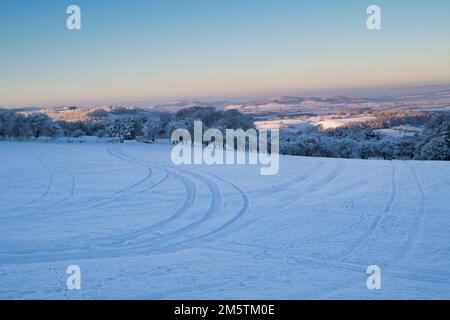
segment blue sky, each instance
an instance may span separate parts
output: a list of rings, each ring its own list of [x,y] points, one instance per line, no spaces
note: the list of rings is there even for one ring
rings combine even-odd
[[[350,0],[346,1],[258,0],[132,0],[128,1],[74,0],[20,0],[8,1],[0,2],[0,106],[12,107],[35,105],[126,103],[137,103],[182,99],[216,99],[266,96],[354,88],[441,84],[450,84],[450,2],[445,0],[417,1],[380,1]],[[382,31],[369,31],[366,27],[366,8],[371,4],[378,4],[382,11]],[[66,7],[72,4],[80,5],[82,14],[82,30],[70,31],[66,29]]]

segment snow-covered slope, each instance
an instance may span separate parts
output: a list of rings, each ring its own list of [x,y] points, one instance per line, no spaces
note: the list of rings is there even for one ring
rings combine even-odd
[[[349,298],[377,299],[382,298],[450,298],[450,197],[450,162],[371,161],[293,157],[281,157],[280,172],[274,176],[260,176],[257,166],[172,166],[170,159],[170,145],[118,144],[91,143],[87,144],[0,142],[0,298],[140,298],[157,299],[266,298],[270,299]],[[80,265],[82,273],[82,290],[66,290],[66,267],[72,264]],[[366,268],[375,264],[382,268],[382,290],[367,290]]]
[[[245,114],[260,115],[276,114],[280,115],[301,114],[313,113],[314,114],[325,114],[338,112],[344,110],[367,108],[372,108],[376,109],[382,106],[377,100],[352,97],[339,96],[318,98],[319,97],[288,97],[283,96],[279,97],[275,97],[265,100],[252,101],[243,103],[236,103],[225,106],[225,110],[229,110],[236,109]],[[394,104],[390,103],[385,106],[391,106]]]

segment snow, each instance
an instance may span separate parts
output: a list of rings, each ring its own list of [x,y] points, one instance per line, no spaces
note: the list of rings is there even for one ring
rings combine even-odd
[[[344,117],[340,117],[336,115],[329,115],[327,116],[315,116],[307,118],[294,118],[272,119],[261,120],[255,122],[255,126],[259,129],[277,129],[284,130],[303,131],[308,129],[312,127],[321,125],[325,129],[333,129],[347,125],[351,124],[358,123],[366,122],[372,120],[376,120],[376,117],[370,116],[362,116]]]
[[[326,117],[314,117],[310,119],[311,123],[315,124],[316,125],[320,125],[325,129],[333,129],[344,126],[349,124],[365,122],[372,120],[376,120],[376,117],[368,116],[359,116],[340,118],[336,118],[332,116],[328,117],[324,116]]]
[[[402,125],[400,126],[384,129],[379,129],[373,130],[376,132],[386,136],[395,137],[404,137],[408,136],[413,137],[417,134],[419,134],[423,132],[423,128],[406,125]]]
[[[442,90],[422,93],[413,95],[372,98],[352,97],[345,96],[323,97],[275,97],[258,101],[246,101],[238,103],[231,103],[224,106],[224,110],[237,109],[244,114],[263,115],[269,114],[282,115],[303,115],[308,113],[322,115],[334,114],[343,111],[367,109],[375,110],[384,109],[391,109],[415,111],[441,111],[450,110],[450,90]]]
[[[278,176],[260,176],[258,166],[173,166],[170,159],[171,146],[167,144],[112,143],[0,142],[0,298],[87,299],[123,298],[132,299],[369,299],[448,299],[450,295],[450,218],[449,214],[450,162],[348,160],[282,156]],[[81,290],[66,290],[66,267],[79,264],[82,274]],[[371,265],[379,265],[382,273],[382,290],[368,290],[366,268]]]
[[[267,120],[255,121],[255,127],[258,129],[276,129],[283,130],[300,131],[304,131],[314,126],[303,119],[287,118],[285,119],[279,119]]]

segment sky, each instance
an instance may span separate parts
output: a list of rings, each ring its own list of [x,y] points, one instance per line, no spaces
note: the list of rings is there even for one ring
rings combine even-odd
[[[102,104],[138,104],[187,99],[227,99],[264,97],[276,95],[299,95],[306,92],[329,91],[352,88],[387,88],[395,86],[418,86],[450,83],[450,0],[415,1],[411,0],[345,0],[341,1],[329,0],[124,0],[1,0],[0,5],[0,106],[9,107]],[[74,3],[81,8],[81,30],[68,30],[66,26],[66,8]],[[381,8],[381,30],[371,31],[366,28],[367,6],[375,4]]]

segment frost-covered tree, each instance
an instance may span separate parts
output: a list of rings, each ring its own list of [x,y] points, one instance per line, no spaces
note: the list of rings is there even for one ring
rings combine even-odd
[[[333,136],[341,138],[349,138],[355,140],[365,140],[376,139],[379,137],[375,133],[372,128],[369,127],[365,124],[351,124],[346,126],[340,127],[327,131]]]
[[[14,128],[10,136],[12,137],[27,138],[34,136],[33,135],[33,130],[29,118],[22,116],[24,115],[17,114]]]
[[[137,134],[137,128],[136,124],[132,119],[128,118],[124,119],[117,119],[113,121],[110,125],[106,127],[105,131],[107,136],[121,138],[127,140],[132,140],[136,138]]]
[[[337,151],[337,157],[342,158],[358,158],[360,157],[358,144],[360,143],[350,138],[343,138],[331,143],[333,143],[338,146]]]
[[[179,110],[176,114],[177,119],[185,119],[197,120],[202,121],[204,125],[208,126],[212,126],[221,116],[220,112],[216,111],[216,109],[212,107],[192,107],[185,109]]]
[[[395,158],[395,154],[397,153],[395,141],[388,139],[387,139],[380,141],[377,145],[377,152],[378,156],[383,158],[385,160],[392,160]]]
[[[13,134],[17,119],[16,113],[13,112],[8,110],[0,109],[0,137],[5,137],[12,136]]]
[[[440,113],[433,118],[427,126],[423,135],[417,146],[415,158],[422,160],[450,160],[450,113]]]
[[[164,128],[164,131],[168,137],[171,137],[172,133],[177,129],[187,129],[187,126],[184,120],[172,120],[167,123]]]
[[[84,135],[85,133],[80,129],[74,129],[76,130],[72,131],[70,136],[74,138],[78,138]]]
[[[143,127],[140,136],[141,139],[147,142],[153,142],[160,136],[163,129],[162,123],[161,119],[157,118],[149,118],[143,125]]]
[[[182,109],[176,113],[176,119],[181,120],[192,121],[198,120],[202,121],[204,126],[211,128],[223,127],[229,129],[241,129],[246,130],[250,128],[254,128],[254,121],[252,117],[243,114],[237,110],[219,111],[212,107],[191,107],[193,108]]]
[[[362,141],[358,144],[359,150],[359,155],[361,159],[368,159],[372,157],[376,157],[376,141]]]
[[[62,129],[57,123],[53,122],[51,118],[47,115],[42,113],[36,113],[29,117],[31,124],[32,131],[35,138],[42,137],[58,137],[63,135]]]
[[[431,139],[421,147],[419,152],[417,155],[417,159],[428,160],[450,160],[450,150],[449,143],[448,139],[441,137],[436,137]]]
[[[394,151],[395,158],[400,159],[413,159],[415,154],[416,145],[417,137],[413,136],[407,136],[401,138],[396,141],[396,147]]]
[[[246,130],[254,127],[254,120],[251,116],[245,115],[238,111],[239,110],[228,110],[221,113],[221,117],[212,125],[214,127],[218,125],[228,129],[241,129]]]

